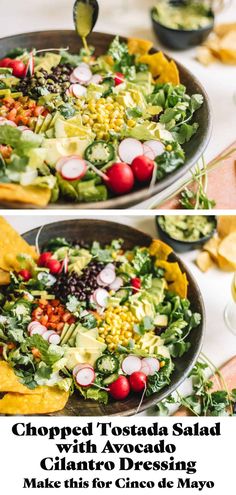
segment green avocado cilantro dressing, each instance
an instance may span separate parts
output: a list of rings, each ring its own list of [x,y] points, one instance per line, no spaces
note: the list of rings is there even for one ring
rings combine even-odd
[[[212,23],[212,19],[210,16],[209,9],[201,3],[193,3],[189,1],[185,2],[181,5],[180,4],[176,5],[171,4],[168,0],[159,0],[158,5],[154,7],[153,12],[153,16],[154,20],[167,27],[174,29],[193,30],[206,27]]]
[[[180,215],[178,216],[163,216],[159,217],[158,222],[161,228],[172,238],[176,240],[189,242],[193,241],[197,241],[206,236],[212,233],[215,227],[215,223],[213,219],[209,219],[209,217],[205,216],[190,216]]]
[[[81,37],[82,38],[86,38],[91,31],[92,27],[93,12],[93,8],[91,5],[83,3],[84,2],[78,2],[76,9],[76,28],[78,33]]]

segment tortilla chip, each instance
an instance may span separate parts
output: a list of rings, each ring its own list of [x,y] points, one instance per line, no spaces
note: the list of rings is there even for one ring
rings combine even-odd
[[[47,206],[50,200],[51,196],[51,191],[48,187],[27,186],[23,186],[16,184],[10,184],[0,183],[0,202],[14,202],[26,204],[43,207]]]
[[[156,260],[155,264],[156,266],[164,269],[165,271],[165,278],[168,283],[168,289],[173,292],[180,296],[182,298],[186,298],[187,296],[188,281],[185,273],[182,273],[179,265],[177,262],[173,262],[173,263],[162,260]]]
[[[180,84],[180,80],[178,68],[173,60],[171,60],[162,72],[160,76],[157,80],[156,82],[162,84],[170,82],[171,83],[174,85],[176,85]]]
[[[236,232],[236,216],[230,215],[221,215],[223,216],[219,216],[217,220],[217,230],[220,237],[223,238],[225,237],[232,232]]]
[[[144,55],[148,53],[153,46],[153,42],[147,40],[136,38],[129,38],[128,41],[128,50],[131,55],[135,55],[137,54]]]
[[[218,258],[218,249],[220,242],[220,238],[215,236],[210,239],[204,244],[203,249],[208,252],[213,260],[217,262]]]
[[[236,50],[232,50],[227,48],[220,48],[219,52],[219,56],[222,62],[229,65],[235,65],[236,63]]]
[[[216,59],[213,55],[210,49],[206,46],[201,46],[197,48],[196,57],[196,58],[202,65],[207,66],[208,66],[216,61]]]
[[[0,361],[0,392],[14,392],[20,394],[29,394],[27,395],[36,394],[41,394],[42,392],[42,387],[38,387],[32,390],[31,390],[24,385],[20,383],[19,379],[15,373],[14,372],[13,368],[5,361]]]
[[[37,394],[31,395],[27,394],[11,393],[6,394],[0,401],[0,414],[23,415],[42,414],[46,414],[55,412],[63,409],[68,401],[69,396],[69,392],[62,391],[55,387],[48,387],[44,386],[41,394],[35,395]]]
[[[236,31],[236,23],[226,23],[224,24],[220,24],[215,26],[214,31],[220,38],[224,37],[224,36],[233,31]]]
[[[168,61],[164,54],[161,51],[156,53],[143,55],[139,58],[139,63],[143,63],[148,65],[153,77],[156,78],[161,75],[161,74],[165,68],[168,63]]]
[[[8,272],[6,271],[4,271],[0,269],[0,286],[8,285],[10,282],[10,276]]]
[[[226,270],[232,271],[236,270],[236,232],[232,232],[227,236],[223,239],[219,246],[218,251],[218,255],[219,265],[221,268]],[[231,270],[230,270],[230,266],[231,266]]]
[[[155,241],[154,239],[149,248],[149,252],[151,256],[155,256],[158,258],[156,259],[164,260],[166,261],[173,250],[170,246],[163,242],[163,241],[156,239]]]
[[[196,260],[196,264],[198,267],[203,273],[207,272],[210,268],[214,266],[214,263],[211,258],[210,254],[207,251],[203,251],[199,253]]]
[[[14,229],[3,217],[0,217],[0,269],[7,271],[9,271],[17,266],[16,256],[20,253],[27,254],[31,256],[35,259],[37,259],[37,255],[34,247],[29,245]]]

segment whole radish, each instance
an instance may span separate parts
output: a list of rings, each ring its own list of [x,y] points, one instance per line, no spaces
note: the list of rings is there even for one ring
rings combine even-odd
[[[132,373],[129,378],[130,386],[132,391],[137,392],[141,392],[145,389],[147,381],[147,376],[142,371],[138,371],[133,373]]]
[[[125,163],[121,162],[119,163],[115,163],[105,171],[108,178],[107,183],[108,186],[115,194],[120,195],[125,194],[131,191],[134,185],[134,176],[131,167]]]
[[[110,394],[114,399],[119,400],[123,400],[129,395],[130,391],[130,385],[128,380],[125,376],[121,375],[114,381],[114,382],[110,384],[109,390]]]

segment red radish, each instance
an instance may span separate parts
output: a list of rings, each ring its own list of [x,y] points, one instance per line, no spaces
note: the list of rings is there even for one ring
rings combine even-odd
[[[23,78],[25,75],[26,66],[25,65],[22,61],[16,59],[9,62],[7,67],[12,68],[13,72],[13,75],[18,78]]]
[[[147,363],[146,363],[142,361],[141,367],[140,371],[146,375],[147,376],[149,376],[151,372],[151,370]]]
[[[115,79],[114,77],[115,86],[117,86],[123,83],[125,79],[125,77],[123,73],[118,72],[116,73],[115,74]]]
[[[107,285],[105,284],[104,284],[100,278],[100,275],[98,275],[96,279],[99,286],[105,287]]]
[[[36,321],[31,321],[28,326],[29,327],[27,327],[29,334],[31,330],[36,326],[41,326],[41,325],[38,321],[34,320]]]
[[[35,334],[39,335],[43,336],[43,335],[47,330],[47,328],[42,325],[37,325],[39,326],[35,326],[30,332],[30,336],[37,335]]]
[[[143,147],[143,152],[144,156],[145,156],[151,160],[154,160],[155,158],[155,154],[153,150],[147,145],[144,142]]]
[[[158,359],[152,357],[142,358],[142,364],[145,363],[150,369],[149,375],[153,376],[156,373],[154,372],[158,372],[160,368],[160,364],[158,360]]]
[[[60,342],[60,336],[55,332],[49,336],[48,341],[51,344],[58,345]]]
[[[90,364],[86,363],[82,363],[84,364],[79,364],[74,367],[73,372],[73,376],[76,376],[77,372],[84,368],[91,368],[93,371],[93,368]]]
[[[56,170],[59,172],[61,172],[62,167],[66,161],[67,161],[69,157],[67,156],[62,158],[61,158],[57,161],[56,166]]]
[[[70,75],[70,81],[72,84],[77,83],[78,83],[78,79],[76,78],[75,77],[73,73]]]
[[[1,121],[0,124],[1,125],[9,125],[13,127],[17,127],[17,126],[14,121],[8,120],[6,119],[5,121]]]
[[[61,269],[61,264],[58,260],[51,258],[46,262],[46,265],[45,265],[50,271],[50,273],[55,274],[59,273]]]
[[[87,91],[85,87],[78,83],[77,84],[73,84],[70,86],[70,90],[76,98],[79,98],[86,95]]]
[[[132,162],[131,167],[133,171],[135,178],[140,182],[146,182],[150,180],[151,180],[153,174],[154,166],[154,161],[143,155],[135,158]]]
[[[118,291],[123,285],[123,279],[120,277],[116,277],[113,283],[109,285],[109,287],[111,290]]]
[[[102,76],[98,74],[94,74],[96,75],[93,75],[89,82],[89,84],[100,84],[103,80]]]
[[[47,263],[52,256],[52,252],[46,252],[42,253],[39,257],[38,262],[38,266],[43,267],[45,267]]]
[[[136,277],[132,279],[131,280],[131,285],[133,289],[134,294],[135,293],[138,292],[141,288],[141,279],[137,277]]]
[[[8,57],[5,58],[1,60],[0,61],[0,67],[8,67],[9,65],[12,61],[12,59],[10,58],[6,58]]]
[[[47,332],[47,328],[45,326],[41,325],[42,324],[38,321],[35,321],[31,322],[28,326],[28,331],[31,335],[32,333],[35,329],[40,329],[38,330],[40,331],[35,333],[40,333],[42,335],[46,330]]]
[[[97,304],[101,307],[106,307],[108,298],[109,296],[109,294],[105,289],[99,288],[98,289],[97,288],[93,294],[93,298],[96,304]]]
[[[134,185],[134,176],[131,167],[125,163],[114,163],[111,167],[106,170],[106,174],[108,178],[107,185],[115,194],[120,195],[125,194],[131,191]]]
[[[104,285],[107,286],[108,286],[113,283],[116,277],[115,272],[112,268],[108,268],[106,266],[99,274],[99,278]]]
[[[79,157],[75,155],[73,156],[68,157],[67,161],[64,161],[64,163],[61,168],[61,174],[64,179],[69,181],[78,180],[80,179],[86,174],[87,170],[87,166],[85,161]]]
[[[142,155],[143,153],[143,147],[141,142],[136,139],[132,138],[127,138],[120,142],[118,151],[119,153],[120,159],[124,162],[128,164],[131,164],[134,159],[138,156]]]
[[[139,371],[131,374],[129,378],[129,382],[131,387],[131,390],[138,393],[138,392],[142,392],[145,389],[147,380],[147,376],[143,372]]]
[[[44,340],[48,341],[50,336],[54,334],[55,333],[54,330],[46,330],[48,331],[44,332],[42,336]]]
[[[84,367],[78,371],[75,377],[76,379],[76,381],[79,386],[86,387],[90,386],[94,382],[95,376],[94,370],[90,367]]]
[[[129,395],[130,391],[130,385],[128,380],[125,376],[121,375],[115,380],[115,381],[110,384],[109,389],[110,394],[114,399],[119,400],[123,400]]]
[[[83,84],[84,84],[88,83],[91,79],[92,77],[92,73],[89,67],[90,66],[82,65],[82,64],[73,70],[73,77],[77,79],[77,81]]]
[[[30,271],[26,269],[23,269],[18,272],[18,273],[23,279],[23,280],[27,282],[28,281],[32,278],[32,275]]]
[[[125,374],[130,375],[134,372],[139,371],[140,371],[141,367],[141,360],[138,356],[132,355],[130,355],[125,358],[124,359],[122,363],[122,369]]]
[[[144,143],[143,146],[147,147],[152,150],[153,154],[154,154],[154,158],[155,158],[160,155],[165,151],[165,147],[164,146],[160,141],[156,140],[149,140]],[[144,153],[145,155],[147,154],[145,153]]]

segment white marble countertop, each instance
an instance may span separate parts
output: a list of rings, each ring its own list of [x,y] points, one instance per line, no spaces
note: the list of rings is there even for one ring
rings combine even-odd
[[[219,154],[236,139],[235,131],[236,127],[236,66],[227,66],[217,63],[207,68],[202,66],[194,59],[195,49],[181,52],[167,52],[184,64],[202,83],[209,95],[213,113],[213,133],[205,155],[207,161]],[[72,15],[72,7],[75,0],[21,0],[1,0],[1,37],[16,34],[22,32],[52,29],[73,28]],[[98,31],[152,39],[158,45],[152,30],[149,12],[156,0],[100,0],[100,14],[96,29]],[[218,16],[218,22],[231,22],[236,21],[236,0],[232,0],[231,6]],[[148,206],[150,202],[146,202],[137,207]]]
[[[230,288],[231,284],[232,274],[227,273],[214,269],[204,274],[198,269],[194,262],[197,252],[193,251],[180,256],[196,279],[202,293],[206,311],[206,328],[203,351],[213,362],[217,367],[236,354],[236,337],[227,328],[224,321],[223,315],[225,307],[231,296]],[[37,215],[25,216],[22,215],[18,216],[4,216],[14,227],[17,231],[21,233],[46,223],[67,219],[72,217],[59,215],[55,216],[48,216],[43,218],[37,211]],[[122,220],[118,217],[115,221],[126,224],[139,229],[149,234],[154,237],[157,235],[155,224],[155,217],[134,215],[136,216],[123,216]],[[189,385],[186,381],[179,390],[184,394],[189,393]],[[108,216],[100,216],[91,214],[90,218],[99,218],[114,221],[114,217]],[[76,215],[72,218],[83,218],[85,217]]]

